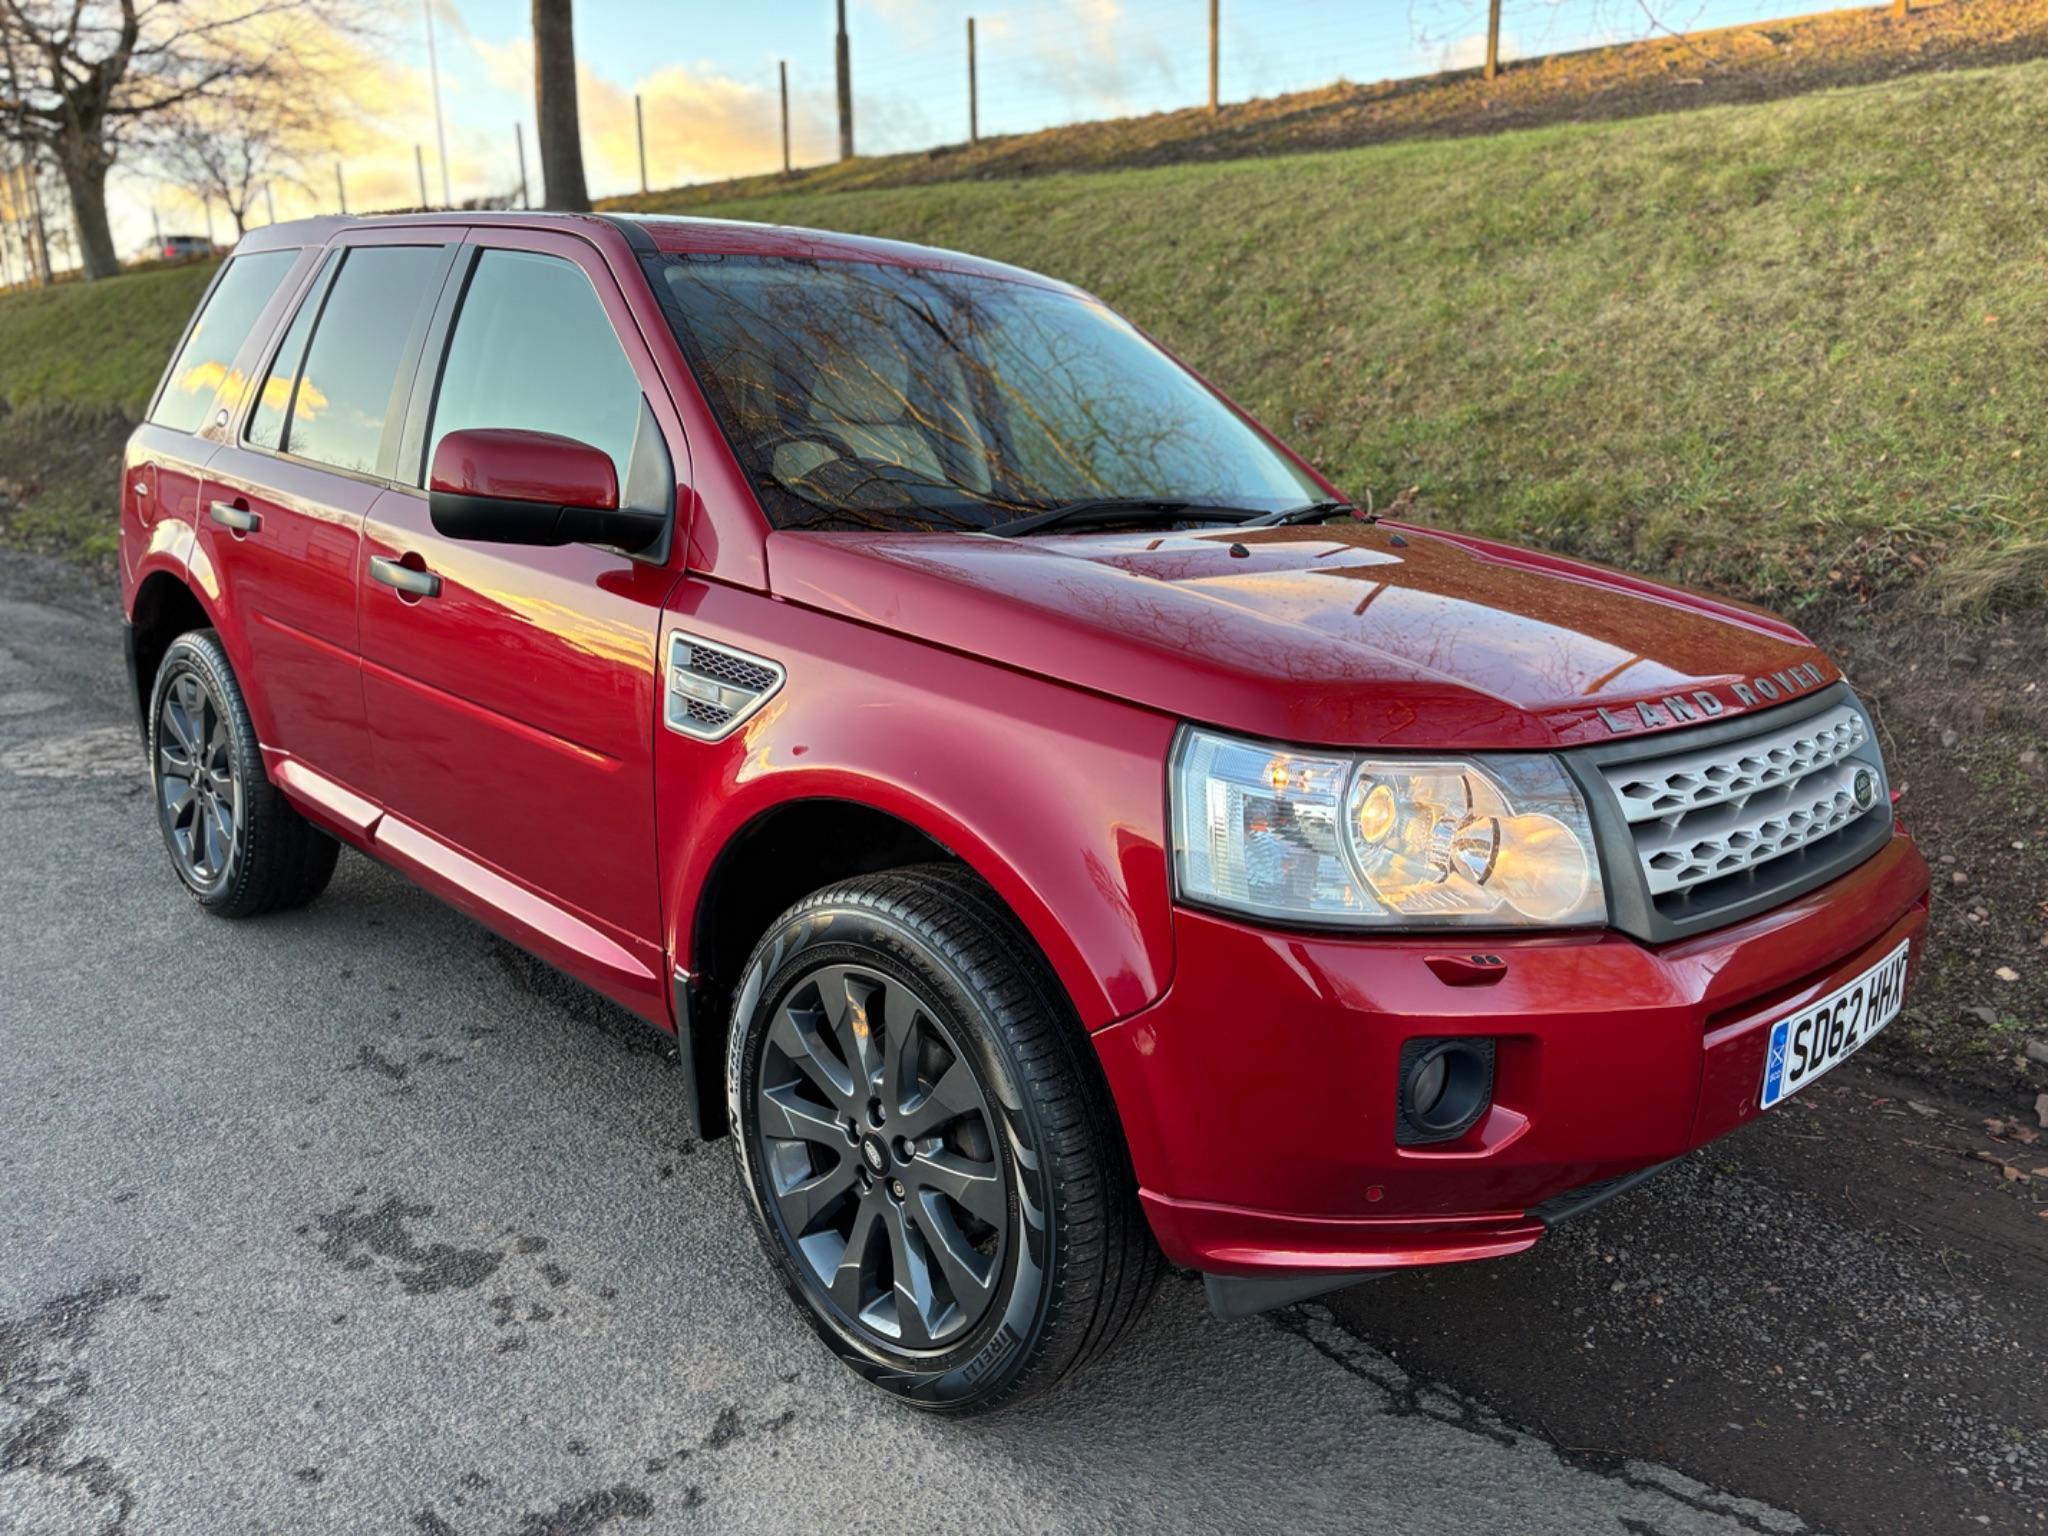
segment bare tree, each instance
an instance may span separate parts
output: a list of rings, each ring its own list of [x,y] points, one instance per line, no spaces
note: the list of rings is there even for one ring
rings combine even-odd
[[[353,0],[218,0],[200,5],[178,0],[0,0],[0,133],[48,152],[62,175],[72,210],[84,273],[91,280],[119,270],[105,201],[107,172],[125,151],[158,147],[177,110],[254,83],[278,84],[305,69],[293,39],[302,29],[349,22]]]
[[[237,94],[188,102],[167,115],[150,158],[170,179],[205,200],[221,202],[233,222],[238,239],[246,231],[248,213],[270,184],[278,180],[299,181],[300,149],[311,127],[308,116],[294,101],[282,99],[275,92]]]
[[[571,0],[533,0],[536,110],[545,206],[556,211],[590,211],[581,147]]]

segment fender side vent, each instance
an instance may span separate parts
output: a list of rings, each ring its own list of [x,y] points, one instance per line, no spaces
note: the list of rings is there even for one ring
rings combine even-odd
[[[665,674],[665,722],[669,729],[700,740],[715,741],[729,735],[771,698],[785,680],[785,670],[774,662],[734,648],[677,632],[670,636]]]

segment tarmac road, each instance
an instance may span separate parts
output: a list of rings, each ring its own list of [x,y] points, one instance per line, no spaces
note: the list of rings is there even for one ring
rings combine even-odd
[[[475,1536],[687,1531],[1500,1531],[1649,1536],[1808,1532],[1810,1518],[1698,1482],[1608,1436],[1591,1456],[1398,1365],[1374,1339],[1372,1289],[1246,1324],[1211,1321],[1190,1278],[1172,1275],[1129,1343],[1104,1367],[1054,1398],[987,1421],[943,1422],[897,1409],[826,1357],[772,1279],[748,1229],[726,1148],[686,1141],[673,1066],[655,1035],[364,859],[346,854],[331,891],[305,913],[238,925],[207,919],[177,890],[156,837],[105,594],[42,562],[0,556],[0,1195],[0,1532],[399,1532]],[[1945,1530],[2032,1519],[1966,1479],[1934,1492]],[[1412,1287],[1387,1299],[1404,1339],[1425,1350]],[[1562,1263],[1552,1277],[1572,1304],[1608,1294]],[[1490,1320],[1465,1355],[1498,1354],[1501,1325]],[[1597,1263],[1601,1214],[1571,1252]],[[1529,1294],[1532,1316],[1561,1304],[1556,1289]],[[1505,1381],[1523,1417],[1535,1388]]]

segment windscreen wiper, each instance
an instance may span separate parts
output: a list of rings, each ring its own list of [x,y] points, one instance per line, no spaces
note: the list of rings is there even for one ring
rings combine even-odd
[[[1374,513],[1362,512],[1352,504],[1339,500],[1322,500],[1286,510],[1263,514],[1247,520],[1241,525],[1247,527],[1270,527],[1317,522],[1341,515],[1348,515],[1367,522],[1376,521]]]
[[[1093,498],[1066,503],[989,527],[982,532],[999,537],[1015,537],[1057,527],[1165,522],[1212,522],[1243,524],[1249,514],[1243,509],[1157,498]]]

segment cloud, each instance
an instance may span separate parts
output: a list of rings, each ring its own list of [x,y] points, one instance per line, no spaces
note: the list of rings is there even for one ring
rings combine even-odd
[[[1480,67],[1485,63],[1487,38],[1484,29],[1444,43],[1439,49],[1435,67],[1439,72]],[[1501,35],[1499,57],[1503,61],[1527,55],[1516,36],[1504,29]]]
[[[619,82],[600,74],[579,58],[578,107],[588,179],[594,191],[637,189],[639,176],[634,96],[641,96],[645,115],[649,185],[655,188],[780,168],[780,90],[773,72],[764,69],[760,82],[742,81],[722,72],[686,64],[669,65],[633,81]],[[831,102],[800,90],[791,91],[792,151],[799,164],[828,156],[837,144]],[[507,43],[472,42],[491,82],[500,89],[530,92],[534,81],[531,37],[521,36]]]
[[[992,17],[982,24],[983,92],[1005,73],[1061,103],[1068,117],[1127,116],[1146,83],[1178,86],[1176,67],[1156,29],[1148,31],[1125,27],[1122,0],[1068,0],[1064,5],[1026,20],[1013,13]]]

